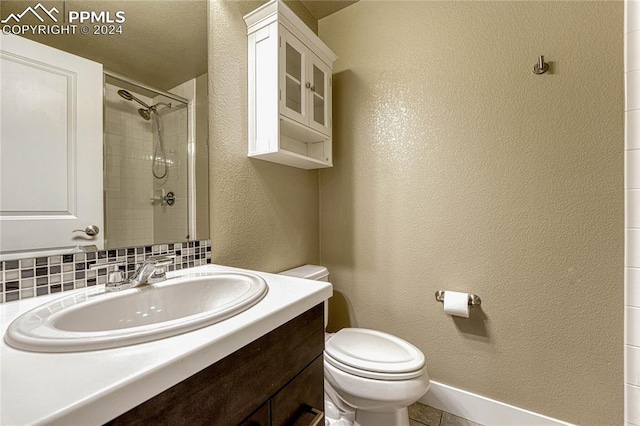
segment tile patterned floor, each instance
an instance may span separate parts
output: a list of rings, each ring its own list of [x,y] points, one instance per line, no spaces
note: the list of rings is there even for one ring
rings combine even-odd
[[[483,426],[478,424],[457,416],[417,402],[409,407],[410,426]]]

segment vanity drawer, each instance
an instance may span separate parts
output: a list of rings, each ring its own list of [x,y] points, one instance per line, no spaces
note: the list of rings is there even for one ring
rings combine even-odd
[[[323,361],[322,354],[316,360],[301,372],[289,383],[274,396],[271,401],[271,425],[306,426],[313,424],[314,420],[317,420],[324,410],[324,394],[317,392],[318,389],[322,390],[324,378]],[[324,425],[324,419],[319,424]]]
[[[109,422],[108,425],[183,425],[216,425],[227,426],[240,424],[245,419],[273,397],[290,382],[295,383],[298,375],[313,364],[313,371],[322,373],[315,361],[321,366],[324,346],[324,304],[319,304],[248,345]],[[309,392],[315,396],[310,404],[322,410],[323,389],[322,374],[309,387]]]
[[[267,426],[271,425],[271,400],[266,402],[245,420],[238,425],[240,426]]]
[[[324,424],[323,409],[324,402],[322,393],[318,392],[318,389],[323,389],[323,357],[320,355],[308,366],[269,400],[242,422],[239,426],[306,426]]]

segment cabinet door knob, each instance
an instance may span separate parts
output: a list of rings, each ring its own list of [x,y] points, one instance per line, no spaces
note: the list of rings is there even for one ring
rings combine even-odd
[[[94,236],[98,234],[100,230],[99,229],[97,226],[93,225],[89,225],[83,230],[74,230],[71,232],[83,232],[88,236]]]
[[[305,86],[306,88],[310,88],[311,87],[311,83],[310,82],[306,82]]]
[[[311,89],[312,92],[315,92],[315,85],[312,85],[310,89]]]

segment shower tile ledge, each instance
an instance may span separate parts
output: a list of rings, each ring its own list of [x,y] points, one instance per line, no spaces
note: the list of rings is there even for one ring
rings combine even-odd
[[[101,424],[116,417],[257,339],[328,298],[332,295],[331,283],[304,280],[286,276],[215,265],[207,265],[174,272],[171,277],[194,271],[235,271],[256,273],[267,281],[269,289],[264,299],[250,309],[217,324],[169,338],[120,348],[84,352],[51,354],[21,351],[8,346],[3,340],[0,349],[2,410],[0,414],[0,424]],[[56,294],[17,301],[0,305],[0,318],[3,336],[12,320],[28,310],[61,296]],[[74,290],[81,293],[87,289]]]

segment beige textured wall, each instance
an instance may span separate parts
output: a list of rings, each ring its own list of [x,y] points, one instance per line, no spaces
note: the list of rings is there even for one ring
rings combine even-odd
[[[329,268],[338,297],[334,297],[332,327],[344,326],[347,309],[351,324],[392,332],[416,344],[425,354],[432,379],[553,417],[586,425],[622,424],[623,253],[623,2],[393,2],[364,0],[319,21],[319,35],[340,57],[334,69],[334,168],[320,172],[321,262]],[[440,289],[474,292],[482,297],[482,310],[475,310],[469,320],[446,316],[433,294]],[[552,72],[538,77],[530,71],[540,53],[552,62]]]
[[[210,216],[210,224],[214,263],[275,272],[306,263],[317,263],[319,256],[319,187],[317,171],[308,171],[247,158],[247,44],[246,27],[242,17],[265,2],[255,2],[211,0],[209,10],[209,56]]]
[[[318,34],[318,21],[305,6],[301,1],[297,0],[284,0],[285,4],[315,33]],[[266,4],[266,1],[262,2]]]

